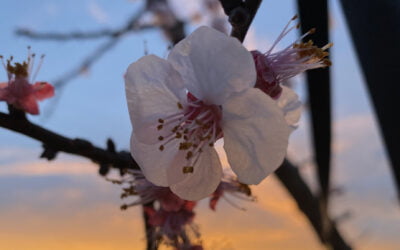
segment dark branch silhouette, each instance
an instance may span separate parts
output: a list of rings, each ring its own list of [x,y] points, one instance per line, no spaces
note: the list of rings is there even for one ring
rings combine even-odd
[[[334,221],[330,220],[331,228],[328,235],[324,235],[323,227],[325,218],[321,217],[320,208],[320,200],[314,196],[308,186],[303,180],[299,173],[298,169],[299,168],[286,159],[281,166],[275,173],[279,180],[289,193],[295,200],[299,208],[307,218],[317,234],[321,242],[325,242],[326,245],[332,249],[339,250],[348,250],[352,248],[343,238],[337,228]]]
[[[29,121],[21,111],[15,111],[10,114],[6,114],[0,111],[0,126],[27,136],[39,141],[42,142],[45,150],[41,157],[49,160],[53,160],[58,152],[63,152],[84,157],[98,164],[105,164],[113,168],[121,169],[122,170],[127,168],[132,169],[139,169],[138,165],[132,158],[129,152],[125,151],[116,152],[111,149],[103,149],[94,145],[89,141],[77,138],[71,139],[37,125]]]

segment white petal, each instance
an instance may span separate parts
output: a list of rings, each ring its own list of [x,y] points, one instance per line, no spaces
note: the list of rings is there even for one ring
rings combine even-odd
[[[283,110],[285,117],[286,120],[289,126],[291,126],[293,129],[297,128],[297,124],[300,118],[301,114],[301,110],[302,104],[299,99],[298,95],[291,89],[287,87],[283,86],[282,87],[282,91],[281,95],[277,101],[278,106]]]
[[[158,145],[149,145],[139,142],[134,133],[132,133],[131,140],[131,152],[132,156],[138,164],[142,170],[143,174],[149,181],[158,186],[169,186],[167,178],[167,171],[171,166],[180,165],[184,165],[186,161],[185,156],[182,152],[178,150],[177,142],[172,141],[163,151],[158,150]]]
[[[181,181],[177,183],[170,186],[171,190],[177,195],[181,198],[187,200],[199,200],[208,196],[215,191],[221,180],[222,176],[222,167],[217,153],[215,149],[207,145],[204,147],[204,151],[197,162],[193,167],[194,169],[193,173],[189,173],[183,174],[182,168],[175,168],[176,175],[180,175],[183,177]]]
[[[126,95],[131,121],[138,140],[147,143],[156,143],[159,134],[156,128],[158,119],[180,111],[177,105],[179,96],[184,92],[184,88],[182,80],[178,72],[173,68],[169,62],[153,55],[149,55],[141,58],[137,62],[133,63],[129,66],[125,76]]]
[[[239,181],[248,184],[257,184],[267,176],[278,168],[283,161],[286,151],[288,143],[288,138],[291,131],[285,120],[283,112],[277,105],[275,101],[258,89],[250,89],[242,94],[229,99],[227,103],[223,107],[223,118],[224,148],[226,152],[228,160],[233,170],[238,176]]]
[[[243,91],[248,88],[254,86],[256,79],[256,73],[253,59],[249,51],[243,47],[239,41],[211,28],[205,27],[200,27],[190,35],[175,46],[169,55],[168,59],[180,73],[189,91],[198,98],[209,104],[221,105],[229,95]]]

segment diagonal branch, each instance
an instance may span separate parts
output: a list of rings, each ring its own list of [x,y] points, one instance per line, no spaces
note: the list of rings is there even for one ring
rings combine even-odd
[[[143,15],[145,13],[145,9],[140,9],[123,25],[119,28],[115,29],[103,29],[95,31],[73,31],[69,33],[47,32],[36,32],[26,28],[18,28],[15,32],[16,35],[26,37],[31,39],[40,40],[48,40],[61,41],[74,40],[93,39],[97,39],[107,37],[113,39],[119,38],[120,36],[130,32],[140,31],[145,29],[154,28],[154,26],[150,25],[140,25],[139,20]]]
[[[92,39],[96,39],[106,37],[115,37],[120,34],[120,30],[109,29],[105,29],[96,31],[87,31],[83,32],[75,31],[68,33],[45,32],[36,32],[31,30],[27,28],[18,28],[15,32],[16,35],[32,39],[39,40],[51,40],[58,41],[75,40]]]
[[[331,227],[330,234],[327,238],[323,233],[323,220],[321,217],[319,199],[314,196],[306,183],[305,183],[300,174],[297,167],[296,167],[286,159],[281,166],[275,173],[279,180],[296,202],[299,208],[307,218],[321,241],[326,241],[326,244],[335,250],[347,250],[352,249],[351,247],[344,239],[336,226],[334,221],[330,220]]]

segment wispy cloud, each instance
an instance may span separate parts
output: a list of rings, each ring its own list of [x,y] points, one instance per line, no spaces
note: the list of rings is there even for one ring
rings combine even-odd
[[[64,175],[94,175],[97,171],[97,165],[91,163],[77,162],[68,162],[56,161],[48,162],[44,160],[38,160],[27,163],[25,162],[1,166],[0,171],[0,176],[41,176]]]
[[[109,23],[110,19],[109,15],[107,13],[104,8],[103,8],[94,0],[93,0],[88,3],[88,11],[91,17],[101,24],[105,24]]]

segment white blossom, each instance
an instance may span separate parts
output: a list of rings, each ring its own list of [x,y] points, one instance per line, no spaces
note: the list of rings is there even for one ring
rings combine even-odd
[[[278,102],[254,87],[256,80],[256,69],[251,53],[242,46],[239,41],[207,27],[200,27],[173,48],[166,60],[153,55],[145,56],[130,65],[125,76],[127,101],[133,129],[131,140],[131,152],[147,179],[158,186],[169,186],[174,193],[186,200],[198,200],[213,193],[221,181],[222,173],[221,163],[213,144],[220,138],[224,137],[224,146],[230,166],[237,175],[240,182],[247,184],[257,184],[278,167],[282,162],[286,153],[288,138],[293,127],[286,121],[296,122],[298,118],[292,117],[295,111],[291,108],[286,108],[286,104],[293,104],[297,99],[297,95],[289,93]]]

